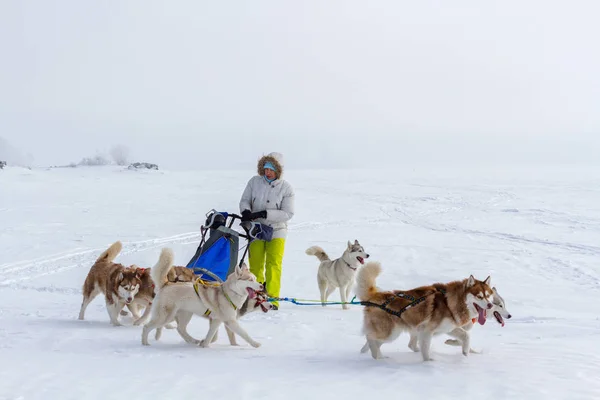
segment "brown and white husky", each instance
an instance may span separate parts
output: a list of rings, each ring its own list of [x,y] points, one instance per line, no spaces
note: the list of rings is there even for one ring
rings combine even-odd
[[[85,312],[87,307],[94,298],[101,293],[105,295],[106,305],[111,323],[116,326],[123,325],[118,321],[119,314],[125,305],[131,304],[140,288],[141,282],[140,272],[137,266],[133,265],[129,267],[113,262],[122,249],[122,243],[118,241],[113,244],[98,257],[88,273],[83,285],[83,299],[79,315],[80,320],[84,319]]]
[[[365,305],[364,310],[363,331],[373,358],[377,359],[382,358],[380,348],[382,344],[394,341],[403,332],[416,333],[424,362],[431,360],[430,348],[433,335],[447,334],[460,340],[464,356],[468,355],[470,347],[469,333],[461,328],[475,317],[482,326],[486,321],[485,311],[493,306],[493,291],[490,286],[491,278],[487,278],[483,281],[476,280],[472,275],[467,279],[445,283],[441,283],[400,291],[379,291],[375,282],[382,270],[379,262],[370,262],[358,271],[357,278],[357,297]]]

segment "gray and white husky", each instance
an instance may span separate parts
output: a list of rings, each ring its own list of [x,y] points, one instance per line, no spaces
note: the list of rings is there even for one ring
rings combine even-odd
[[[500,296],[495,287],[493,287],[493,302],[492,300],[493,305],[492,309],[486,310],[486,314],[491,313],[500,325],[504,328],[504,318],[509,319],[513,316],[508,312],[504,299]],[[446,339],[445,344],[453,346],[460,346],[463,344],[457,339]],[[462,327],[465,331],[469,331],[474,324],[469,323]],[[474,350],[470,349],[470,353],[478,353]]]
[[[357,268],[364,263],[369,256],[357,240],[355,240],[353,245],[349,240],[346,248],[341,257],[334,260],[331,260],[324,250],[318,246],[312,246],[306,250],[306,254],[316,256],[320,262],[318,270],[317,279],[323,306],[327,299],[336,288],[339,288],[342,303],[347,303],[353,286]],[[343,309],[349,309],[348,304],[342,304]]]

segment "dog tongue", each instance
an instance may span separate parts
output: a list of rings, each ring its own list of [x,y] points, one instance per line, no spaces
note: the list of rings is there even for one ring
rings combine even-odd
[[[503,319],[501,315],[496,311],[495,310],[494,315],[499,323],[500,323],[503,328],[505,324]]]
[[[478,316],[478,323],[479,321],[480,325],[484,325],[486,321],[486,314],[485,309],[478,307],[477,306]]]
[[[357,257],[358,261],[362,264],[364,264],[364,259],[361,257]]]
[[[248,287],[246,289],[248,293],[250,298],[252,299],[256,297],[256,293],[252,288]]]

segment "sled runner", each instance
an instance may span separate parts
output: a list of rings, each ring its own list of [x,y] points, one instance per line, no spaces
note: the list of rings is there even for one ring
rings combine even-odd
[[[240,268],[248,251],[249,244],[254,240],[270,240],[272,236],[272,228],[266,225],[252,221],[241,222],[241,216],[225,212],[218,212],[213,209],[206,214],[206,222],[201,226],[202,238],[196,252],[186,266],[194,271],[202,280],[223,283],[239,264]],[[247,243],[241,258],[238,263],[239,244],[240,238],[246,239]],[[240,226],[244,229],[244,234],[231,228],[235,220],[240,220]]]

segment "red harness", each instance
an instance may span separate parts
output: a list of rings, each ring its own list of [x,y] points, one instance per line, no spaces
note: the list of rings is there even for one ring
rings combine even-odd
[[[145,268],[137,268],[143,272],[147,269]],[[155,284],[153,283],[152,282],[151,286],[154,290],[155,287]]]
[[[260,306],[263,312],[268,312],[268,309],[263,306],[264,303],[268,302],[268,300],[264,298],[261,300],[257,300],[255,306],[256,307]]]

